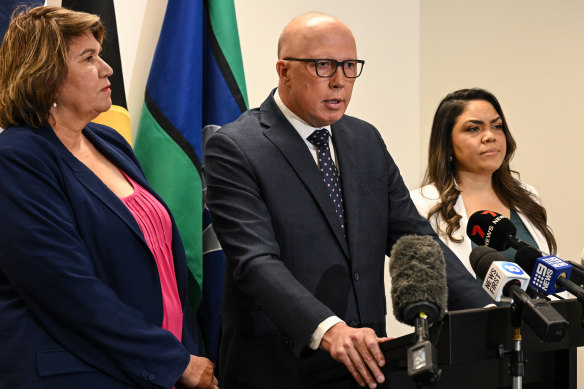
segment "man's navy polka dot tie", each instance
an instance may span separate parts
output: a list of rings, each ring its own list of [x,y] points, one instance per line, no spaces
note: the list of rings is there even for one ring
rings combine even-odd
[[[329,146],[329,132],[325,129],[317,129],[307,139],[318,148],[318,159],[323,179],[327,187],[342,228],[344,229],[344,212],[342,192],[340,178],[336,167],[331,157]]]

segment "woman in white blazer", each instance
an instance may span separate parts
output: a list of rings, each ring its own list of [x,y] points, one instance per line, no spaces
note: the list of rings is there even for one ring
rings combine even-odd
[[[466,235],[468,217],[478,210],[491,210],[510,218],[518,229],[517,237],[537,247],[545,253],[556,253],[556,242],[547,223],[547,214],[534,187],[519,182],[513,175],[509,165],[516,147],[499,103],[493,94],[485,90],[475,88],[456,91],[446,96],[440,104],[434,118],[429,148],[428,165],[422,187],[410,192],[412,199],[421,215],[427,218],[444,243],[455,253],[470,273],[474,275],[468,257],[474,245]],[[511,250],[503,255],[512,261],[515,250]]]

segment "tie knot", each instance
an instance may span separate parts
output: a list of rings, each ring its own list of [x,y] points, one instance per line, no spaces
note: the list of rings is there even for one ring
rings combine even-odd
[[[329,132],[325,129],[320,129],[316,130],[307,138],[309,142],[310,142],[318,148],[320,148],[324,146],[328,146],[328,144]]]

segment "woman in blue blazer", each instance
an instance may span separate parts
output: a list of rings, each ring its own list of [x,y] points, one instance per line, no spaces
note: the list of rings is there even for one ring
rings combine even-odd
[[[104,28],[97,16],[56,7],[38,7],[15,14],[0,49],[0,126],[7,128],[0,135],[0,348],[0,387],[15,388],[161,388],[181,387],[217,388],[212,362],[198,356],[194,317],[187,301],[187,271],[183,246],[169,210],[148,184],[130,147],[112,128],[88,122],[111,106],[109,77],[113,70],[99,57]],[[140,212],[126,205],[126,200],[139,192],[152,203],[155,210]],[[158,216],[168,222],[158,230],[147,230]],[[159,251],[168,255],[162,260]]]

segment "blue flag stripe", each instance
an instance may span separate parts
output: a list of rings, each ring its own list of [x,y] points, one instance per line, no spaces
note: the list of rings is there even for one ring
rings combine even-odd
[[[147,89],[152,99],[156,105],[165,116],[190,144],[198,156],[202,161],[202,142],[201,138],[202,118],[202,108],[205,103],[203,99],[203,73],[202,65],[204,60],[203,53],[203,16],[202,1],[177,1],[169,0],[161,32],[152,65],[147,85]]]

